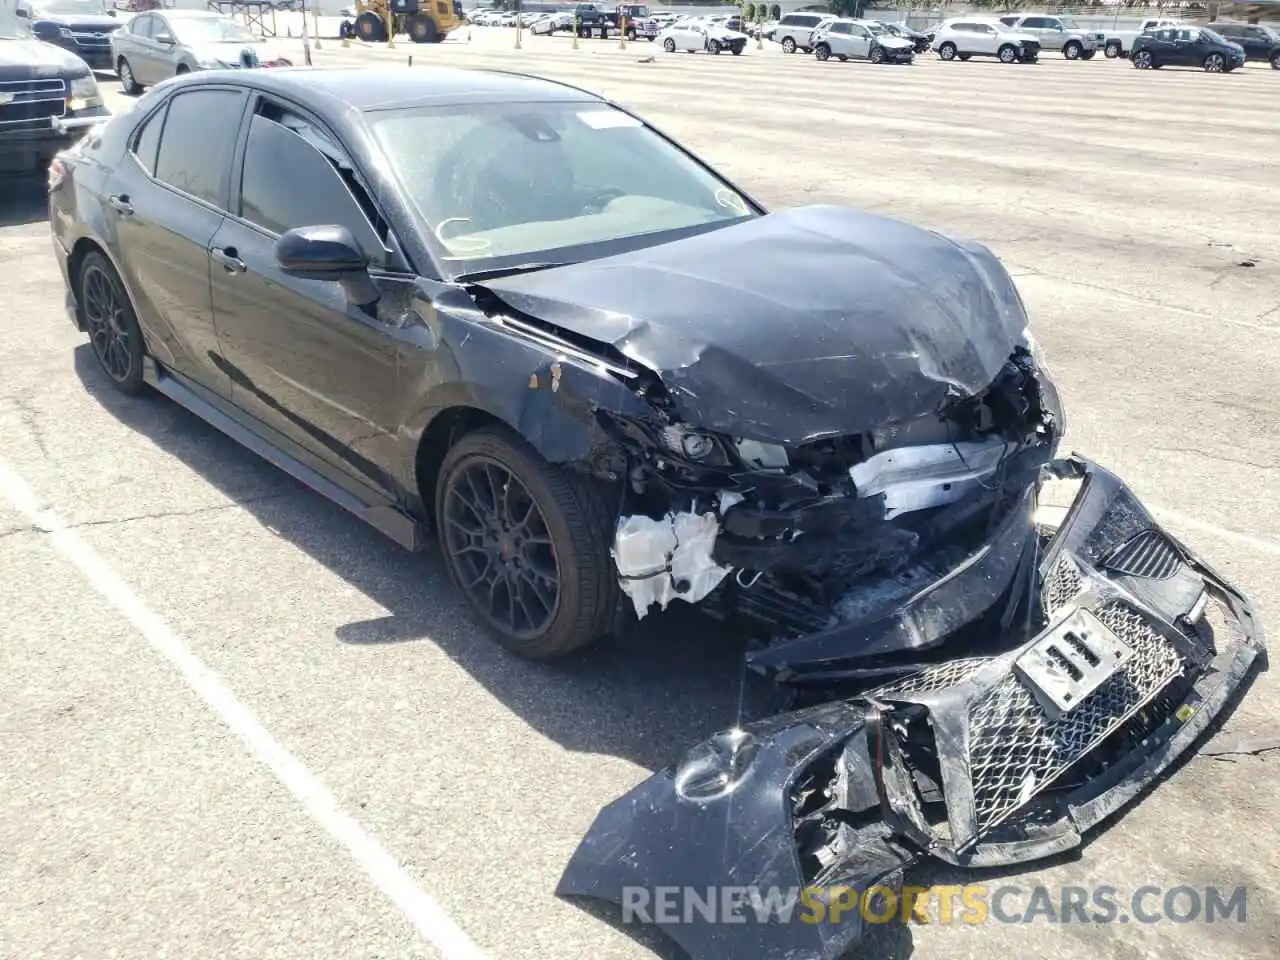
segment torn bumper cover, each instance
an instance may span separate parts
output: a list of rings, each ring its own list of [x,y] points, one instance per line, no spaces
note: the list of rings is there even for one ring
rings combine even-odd
[[[1031,565],[1033,577],[1001,579],[1008,602],[984,605],[971,623],[947,622],[964,636],[965,655],[957,659],[951,643],[870,690],[718,734],[602,811],[563,874],[557,893],[625,904],[628,889],[688,888],[699,891],[749,883],[763,898],[741,910],[746,922],[713,923],[696,911],[661,927],[696,960],[727,956],[827,960],[839,956],[864,932],[859,910],[849,909],[841,923],[815,923],[795,901],[800,891],[860,890],[900,881],[902,870],[928,855],[961,866],[1007,865],[1042,858],[1079,845],[1082,834],[1131,801],[1185,751],[1225,707],[1265,648],[1248,600],[1159,527],[1119,478],[1081,457],[1050,463],[1048,475],[1083,481],[1067,517]],[[967,589],[986,596],[990,570],[971,562],[948,578],[961,598]],[[835,639],[788,653],[790,666],[804,671],[803,650],[825,663],[837,653]],[[907,603],[897,615],[914,623]]]

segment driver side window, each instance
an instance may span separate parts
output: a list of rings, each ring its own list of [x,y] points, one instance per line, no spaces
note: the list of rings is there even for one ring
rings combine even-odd
[[[244,157],[238,212],[241,218],[276,236],[303,226],[338,224],[349,229],[366,255],[377,265],[385,259],[385,245],[355,194],[362,191],[350,170],[344,171],[340,152],[323,135],[303,119],[279,110],[272,119],[261,112],[253,115]]]

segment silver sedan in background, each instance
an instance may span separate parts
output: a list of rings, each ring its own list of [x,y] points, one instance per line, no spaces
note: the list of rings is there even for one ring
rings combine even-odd
[[[112,55],[124,92],[132,94],[175,75],[199,70],[250,67],[291,66],[290,61],[242,24],[228,17],[209,11],[183,10],[141,12],[111,36]]]

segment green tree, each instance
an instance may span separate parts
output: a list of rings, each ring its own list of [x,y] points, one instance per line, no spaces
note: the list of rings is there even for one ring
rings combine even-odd
[[[756,16],[756,12],[754,3],[748,2],[743,5],[742,18],[744,22],[753,22]]]
[[[871,0],[829,0],[829,7],[832,13],[840,17],[860,18],[871,5]]]

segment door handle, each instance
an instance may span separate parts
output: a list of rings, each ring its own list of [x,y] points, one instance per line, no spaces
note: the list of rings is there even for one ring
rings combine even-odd
[[[127,195],[112,195],[108,197],[108,204],[118,213],[122,216],[130,216],[134,213],[134,209],[131,204]]]
[[[211,252],[212,259],[223,266],[227,273],[241,273],[247,271],[247,266],[245,262],[237,257],[235,247],[213,248]]]

